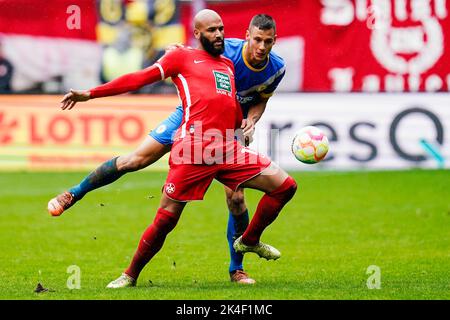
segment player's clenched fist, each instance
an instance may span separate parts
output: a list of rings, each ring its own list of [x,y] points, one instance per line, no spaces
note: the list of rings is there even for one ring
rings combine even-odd
[[[90,99],[90,92],[87,90],[76,90],[70,89],[70,92],[65,95],[61,101],[61,109],[65,110],[68,109],[68,110],[72,109],[77,102],[81,102],[86,101]]]

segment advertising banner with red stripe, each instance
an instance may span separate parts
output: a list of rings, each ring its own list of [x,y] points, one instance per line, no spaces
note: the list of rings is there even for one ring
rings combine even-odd
[[[289,170],[356,170],[367,169],[450,168],[450,142],[448,134],[450,127],[450,95],[444,93],[436,94],[348,94],[323,93],[319,94],[278,94],[271,99],[261,120],[257,123],[255,137],[250,149],[269,156],[282,167]],[[75,109],[63,111],[59,107],[60,96],[0,96],[0,170],[91,170],[107,159],[130,152],[139,146],[148,133],[170,114],[179,103],[178,96],[140,96],[132,95],[99,99],[75,105]],[[326,158],[318,164],[309,165],[298,162],[291,151],[292,139],[298,130],[310,124],[321,128],[330,142],[330,150]],[[149,168],[167,170],[167,156]]]
[[[137,98],[133,96],[106,98],[78,104],[71,111],[62,111],[59,107],[60,96],[4,96],[0,96],[0,169],[55,170],[72,170],[91,169],[111,157],[128,153],[138,146],[152,128],[153,129],[174,110],[179,103],[178,96],[141,96]],[[154,168],[166,168],[167,161],[165,158],[152,167]]]
[[[280,84],[280,89],[285,91],[344,92],[360,91],[369,92],[418,92],[450,91],[450,0],[297,0],[283,1],[259,0],[216,3],[208,3],[208,7],[218,11],[224,20],[226,36],[244,38],[251,18],[254,14],[267,13],[276,19],[278,39],[274,48],[286,61],[287,66],[286,79]],[[183,20],[188,27],[191,12],[188,4],[183,11]],[[187,32],[193,32],[191,27]]]

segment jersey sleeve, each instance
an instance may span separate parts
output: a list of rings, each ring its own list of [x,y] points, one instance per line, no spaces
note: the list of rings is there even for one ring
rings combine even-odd
[[[265,99],[270,98],[274,93],[279,84],[283,78],[285,74],[285,67],[284,67],[278,71],[275,75],[275,78],[273,82],[262,91],[260,92],[260,96]]]
[[[177,48],[169,51],[160,58],[155,64],[160,70],[163,80],[170,77],[175,76],[180,73],[181,69],[182,63],[185,59],[185,55],[186,49],[182,48]]]
[[[156,82],[162,79],[161,73],[157,66],[153,65],[137,72],[127,74],[117,78],[109,82],[91,89],[89,89],[91,98],[97,98],[115,95],[137,90],[143,86],[149,84]]]

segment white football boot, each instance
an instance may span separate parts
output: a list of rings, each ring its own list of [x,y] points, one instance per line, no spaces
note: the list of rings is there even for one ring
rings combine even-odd
[[[281,255],[280,251],[273,247],[267,244],[260,242],[256,245],[252,246],[245,245],[242,241],[242,236],[241,236],[235,240],[233,244],[233,248],[234,248],[236,252],[244,253],[249,252],[253,252],[257,254],[262,258],[264,258],[267,260],[276,260],[281,257]]]
[[[120,277],[113,281],[108,284],[106,288],[119,288],[132,287],[136,286],[136,280],[124,273],[122,273],[122,275]]]

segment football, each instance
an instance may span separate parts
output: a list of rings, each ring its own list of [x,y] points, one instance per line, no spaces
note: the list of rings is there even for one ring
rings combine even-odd
[[[319,128],[312,126],[307,126],[297,131],[293,139],[291,149],[293,153],[297,160],[301,161],[302,163],[311,164],[317,163],[324,159],[329,149],[329,144],[328,140],[326,136]]]

